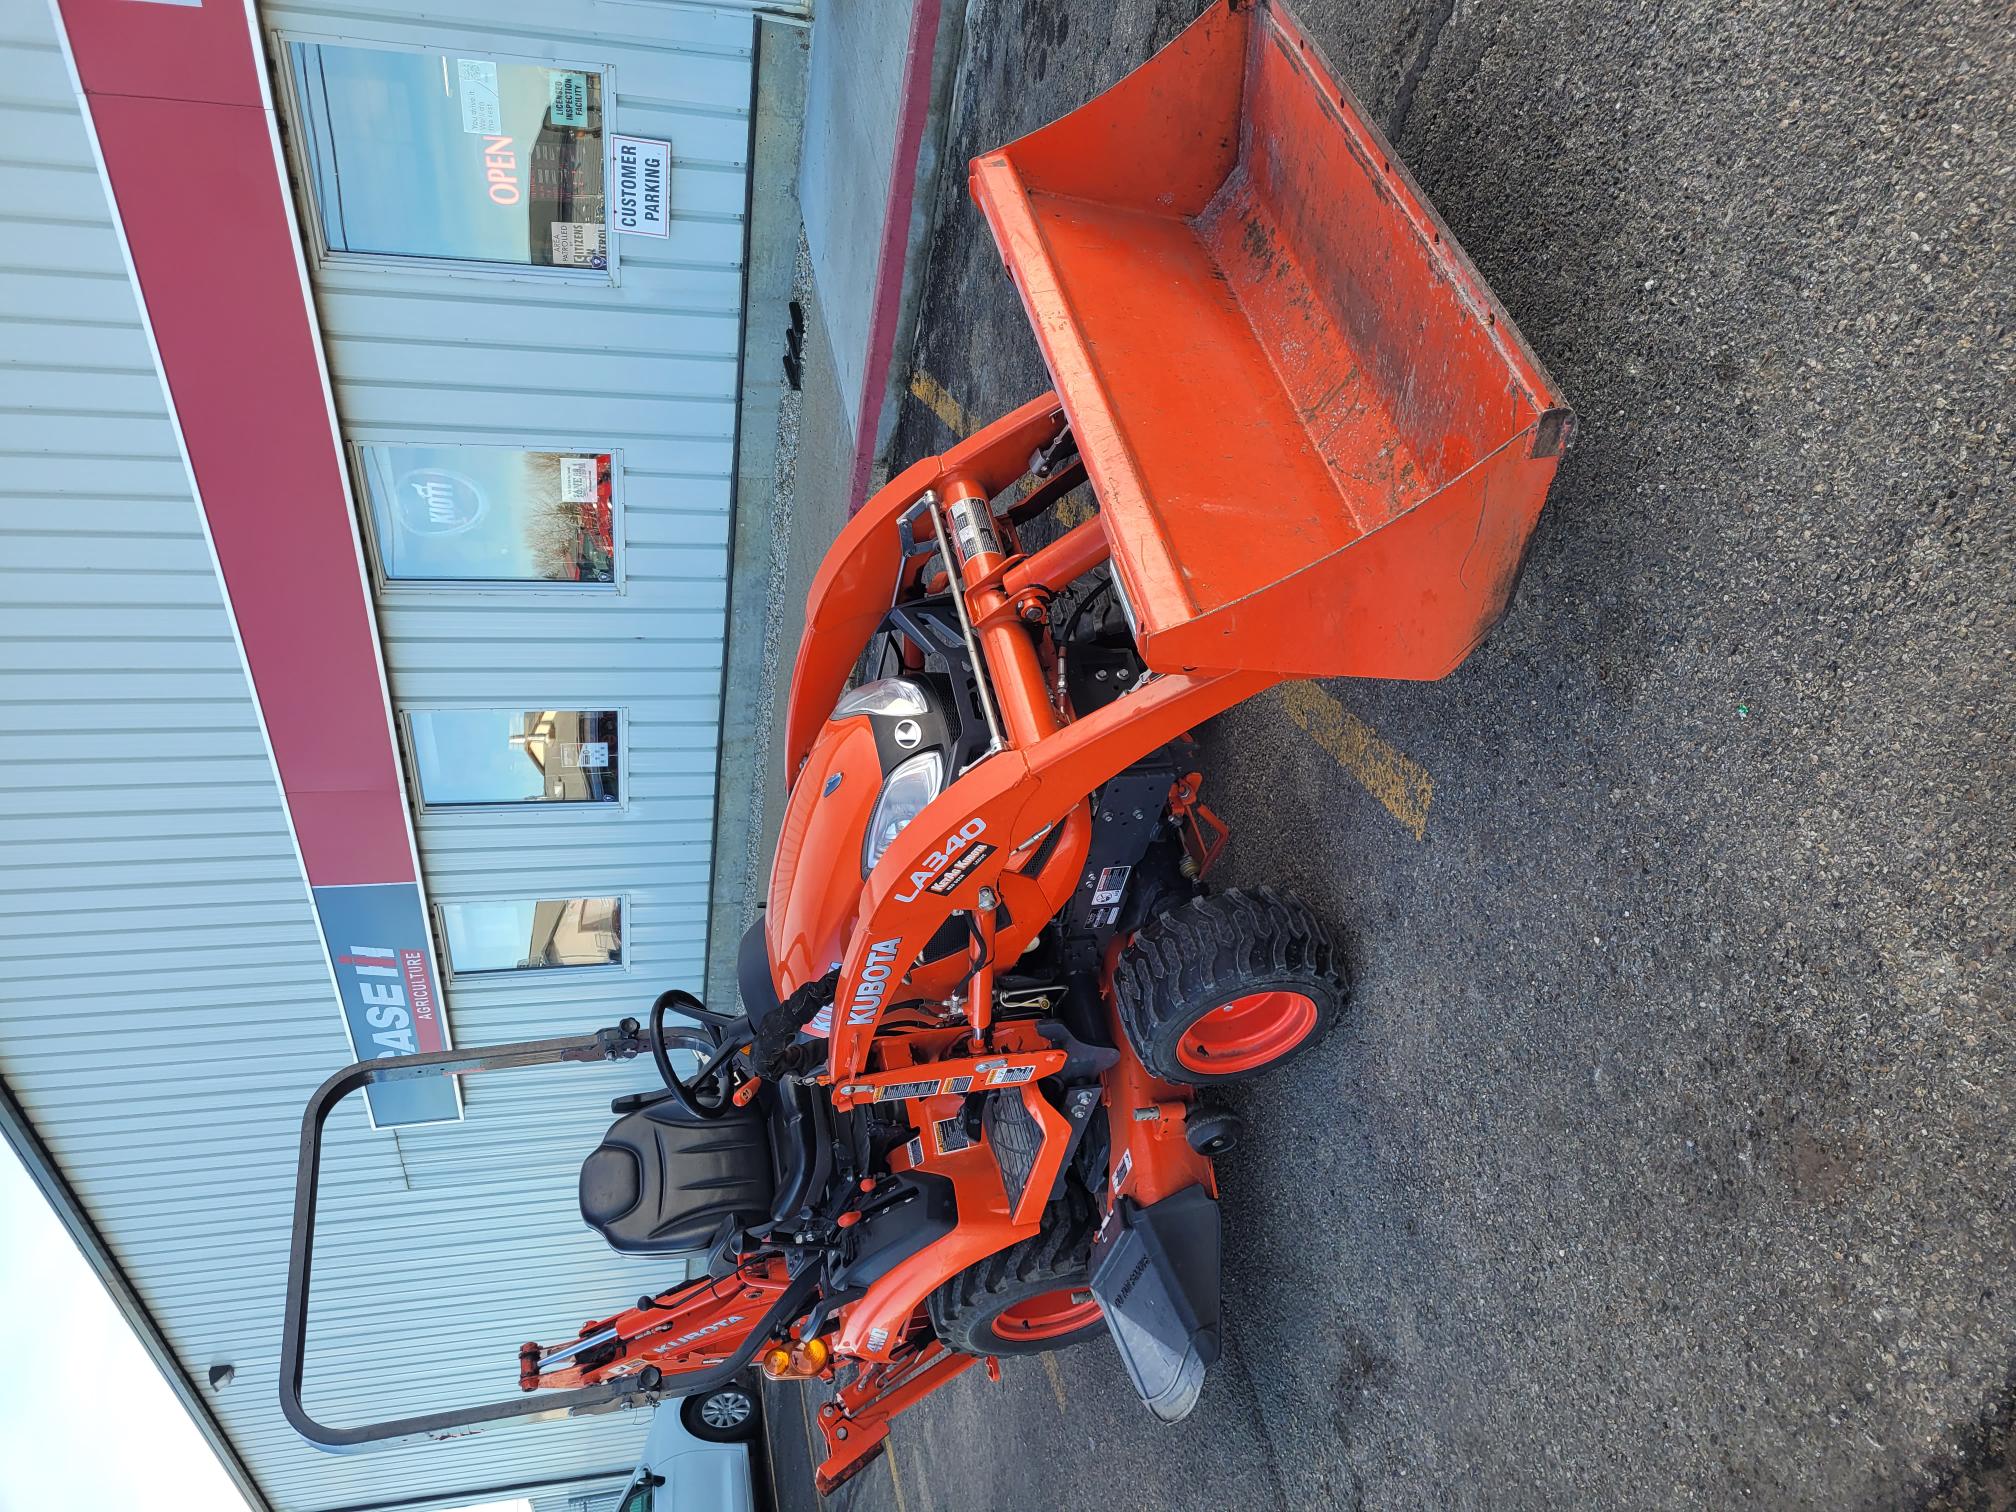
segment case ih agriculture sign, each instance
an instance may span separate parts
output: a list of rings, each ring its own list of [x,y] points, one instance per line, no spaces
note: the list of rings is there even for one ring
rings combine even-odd
[[[368,1060],[448,1049],[440,996],[431,971],[426,919],[417,885],[410,883],[315,887],[314,894],[320,925],[330,950],[346,1028],[356,1059]],[[438,1076],[371,1086],[366,1092],[374,1125],[386,1127],[455,1119],[460,1114],[454,1081]]]

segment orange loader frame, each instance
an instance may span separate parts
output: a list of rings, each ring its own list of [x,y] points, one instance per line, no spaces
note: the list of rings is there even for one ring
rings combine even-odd
[[[1103,523],[1097,516],[1025,555],[1006,519],[991,521],[999,549],[968,552],[959,563],[962,605],[1000,710],[1002,747],[967,771],[913,821],[864,883],[835,882],[860,890],[860,918],[843,961],[822,1079],[839,1109],[886,1098],[890,1087],[957,1087],[905,1098],[908,1120],[921,1131],[958,1112],[966,1087],[1019,1086],[1044,1143],[1020,1202],[1010,1205],[995,1163],[979,1144],[944,1153],[918,1143],[914,1167],[951,1180],[958,1199],[959,1226],[896,1267],[843,1313],[835,1350],[841,1357],[894,1366],[911,1346],[927,1298],[942,1282],[1036,1231],[1069,1142],[1068,1120],[1035,1089],[1066,1057],[1025,1022],[996,1019],[991,962],[1014,957],[1078,884],[1089,836],[1088,794],[1122,769],[1279,678],[1265,671],[1162,676],[1082,719],[1053,702],[1054,669],[1029,633],[1028,619],[1111,555]],[[974,514],[1029,473],[1031,459],[1063,436],[1068,418],[1054,393],[1030,402],[940,456],[924,459],[895,478],[846,526],[812,585],[805,642],[786,720],[786,759],[795,774],[867,640],[901,591],[944,588],[950,557],[930,547],[972,530]],[[1212,1180],[1210,1163],[1177,1137],[1190,1091],[1151,1079],[1114,1025],[1115,1062],[1104,1074],[1102,1107],[1168,1111],[1110,1120],[1113,1187],[1148,1199]],[[910,976],[904,991],[916,997],[963,979],[964,1031],[901,1032],[882,1025],[882,991],[849,990],[876,961],[914,961],[955,910],[973,919],[975,938],[963,968],[942,984]],[[1065,832],[1039,871],[1024,872],[1053,825]],[[944,891],[931,886],[976,850],[985,854]],[[997,940],[995,918],[1004,909],[1017,923]],[[1216,825],[1190,787],[1187,809]],[[1216,850],[1207,845],[1195,859],[1207,867]]]

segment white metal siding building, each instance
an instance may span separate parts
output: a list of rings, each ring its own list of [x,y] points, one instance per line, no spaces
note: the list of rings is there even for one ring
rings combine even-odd
[[[665,985],[697,986],[703,972],[728,568],[727,545],[736,427],[753,28],[748,13],[672,7],[444,4],[413,20],[406,6],[380,0],[365,7],[262,7],[269,38],[340,36],[347,42],[547,56],[599,64],[615,82],[611,130],[671,140],[675,191],[667,239],[621,238],[617,282],[566,283],[438,271],[418,263],[357,266],[310,255],[310,272],[344,438],[353,445],[492,446],[613,455],[618,475],[619,588],[608,592],[541,585],[413,586],[376,579],[379,625],[395,712],[498,708],[616,710],[624,721],[622,803],[414,808],[429,899],[617,896],[625,903],[623,969],[560,974],[503,972],[449,979],[450,1019],[458,1043],[495,1042],[591,1028],[640,1010]],[[650,23],[627,35],[554,25],[574,17]],[[500,1093],[478,1081],[468,1089],[472,1103]],[[409,1151],[432,1131],[397,1136]]]
[[[311,1089],[350,1057],[309,892],[88,130],[51,14],[32,2],[0,14],[0,696],[61,779],[0,792],[0,1061],[6,1129],[133,1310],[256,1502],[287,1512],[410,1504],[544,1481],[542,1512],[628,1472],[645,1425],[621,1413],[349,1458],[313,1451],[282,1422],[275,1393],[298,1116]],[[662,242],[623,238],[609,279],[516,277],[332,258],[310,233],[307,259],[345,444],[499,447],[611,457],[616,562],[604,588],[398,583],[370,558],[390,698],[408,745],[413,711],[603,709],[622,717],[620,802],[411,807],[429,900],[620,898],[622,948],[590,969],[455,972],[444,953],[447,1020],[461,1046],[577,1032],[641,1011],[664,985],[699,985],[704,949],[736,429],[754,24],[748,5],[444,3],[417,20],[397,4],[368,0],[342,7],[264,6],[256,17],[278,71],[291,38],[585,63],[605,71],[604,127],[673,143],[672,225]],[[511,1394],[520,1342],[556,1338],[683,1277],[681,1263],[621,1260],[580,1224],[573,1195],[578,1164],[608,1121],[608,1097],[654,1080],[647,1069],[574,1068],[476,1080],[460,1123],[375,1133],[353,1106],[330,1122],[306,1400],[324,1421],[348,1423]],[[213,1392],[207,1372],[228,1363],[236,1374]]]

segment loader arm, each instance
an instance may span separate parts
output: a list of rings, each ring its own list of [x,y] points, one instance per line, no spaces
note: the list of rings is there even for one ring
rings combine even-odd
[[[900,998],[893,985],[953,910],[975,910],[983,889],[1006,893],[1005,868],[1030,850],[1036,838],[1084,802],[1084,795],[1151,751],[1280,679],[1269,672],[1237,672],[1207,677],[1159,677],[1026,748],[1003,750],[979,762],[936,799],[900,834],[863,886],[863,910],[849,940],[837,987],[827,1070],[837,1108],[872,1099],[868,1087],[856,1092],[884,1005]],[[935,890],[952,871],[961,851],[984,845],[992,850],[946,891]]]
[[[876,493],[849,521],[826,554],[808,592],[805,625],[791,687],[785,727],[784,769],[787,785],[796,776],[868,641],[896,600],[905,566],[898,522],[926,492],[941,491],[950,478],[966,479],[992,497],[1029,471],[1031,454],[1055,437],[1063,427],[1063,412],[1055,394],[1045,394],[1019,407],[939,455],[926,457],[911,465]]]

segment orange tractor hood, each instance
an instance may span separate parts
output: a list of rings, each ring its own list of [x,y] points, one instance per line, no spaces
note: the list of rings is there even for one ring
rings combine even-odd
[[[840,960],[859,910],[862,891],[860,865],[864,834],[884,778],[869,718],[857,715],[825,724],[790,789],[774,858],[768,895],[765,931],[773,982],[781,997],[829,972]]]

